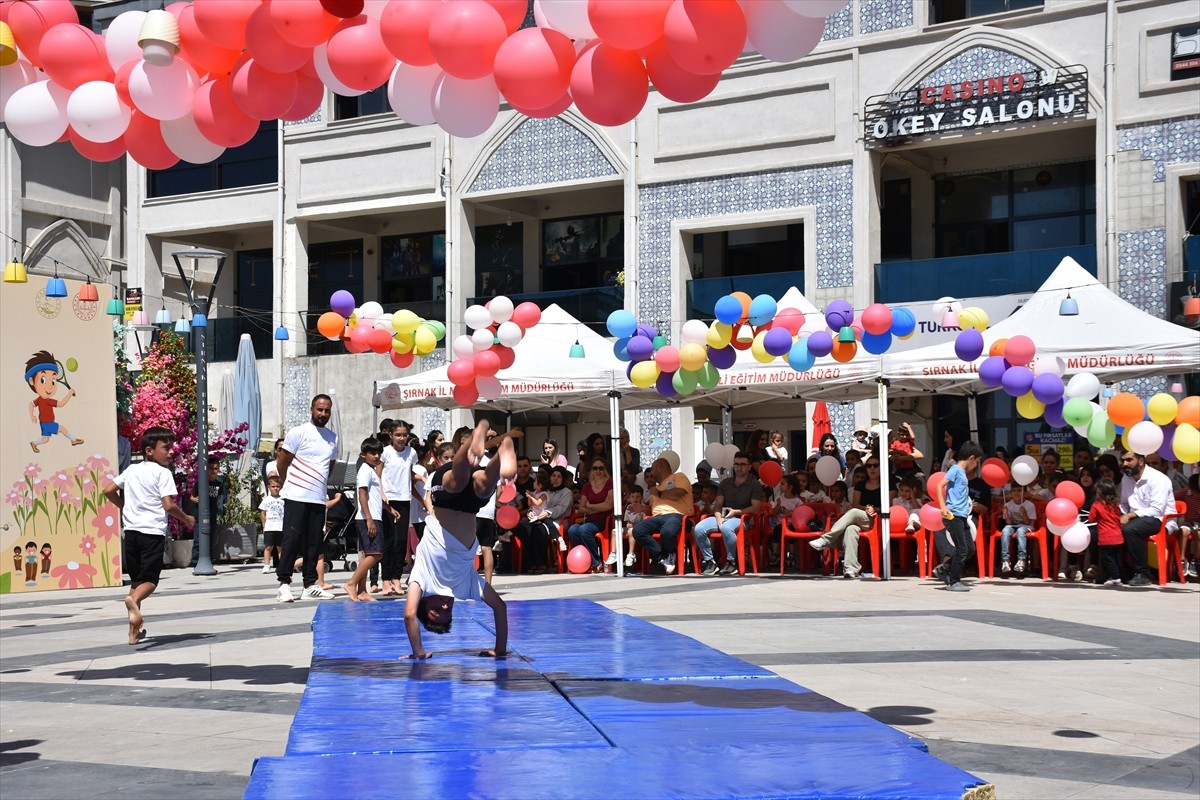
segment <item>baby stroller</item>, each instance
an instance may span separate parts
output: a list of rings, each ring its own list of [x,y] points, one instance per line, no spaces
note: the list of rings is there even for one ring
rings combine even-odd
[[[331,499],[340,491],[341,497],[338,501],[327,509],[324,545],[324,550],[327,569],[333,570],[335,561],[342,560],[347,571],[353,572],[357,565],[358,539],[355,523],[356,505],[354,501],[355,491],[353,477],[347,485],[344,477],[353,470],[353,465],[339,462],[331,472],[329,487],[329,495]]]

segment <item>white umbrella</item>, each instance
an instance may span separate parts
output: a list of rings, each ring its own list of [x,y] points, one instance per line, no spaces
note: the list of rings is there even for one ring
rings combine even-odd
[[[331,400],[331,414],[327,427],[335,433],[338,437],[338,445],[336,457],[338,461],[345,460],[343,454],[345,445],[340,416],[339,406],[335,390],[331,390],[329,393]]]
[[[233,373],[229,370],[225,370],[222,375],[217,410],[216,428],[219,433],[232,429],[234,425],[234,384]]]
[[[243,470],[257,449],[261,435],[261,397],[254,346],[250,335],[243,333],[240,338],[236,359],[236,389],[233,393],[232,418],[234,425],[245,423],[248,427],[244,434],[247,444],[242,461]]]

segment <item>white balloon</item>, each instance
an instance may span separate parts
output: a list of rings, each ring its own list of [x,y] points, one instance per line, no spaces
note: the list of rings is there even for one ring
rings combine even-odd
[[[486,132],[498,115],[500,95],[494,80],[490,75],[476,80],[466,80],[443,73],[434,88],[433,99],[433,114],[438,125],[448,133],[461,138],[472,138]]]
[[[513,301],[505,296],[497,296],[491,300],[487,306],[490,312],[492,322],[498,324],[506,322],[511,319],[514,307]]]
[[[704,449],[704,458],[713,470],[720,469],[724,469],[724,445],[719,442],[712,442]]]
[[[1058,536],[1062,536],[1068,530],[1076,524],[1076,522],[1072,522],[1071,524],[1065,526],[1061,526],[1046,519],[1046,526],[1049,531]]]
[[[848,4],[850,0],[784,0],[784,4],[796,14],[816,18],[822,18],[841,12]]]
[[[476,378],[476,385],[480,398],[486,400],[496,400],[502,395],[502,386],[499,378],[492,376],[480,376]]]
[[[398,62],[388,82],[388,95],[392,110],[400,118],[413,125],[426,125],[434,123],[433,100],[434,88],[444,73],[437,65],[423,66],[414,66]]]
[[[1029,455],[1021,455],[1014,459],[1011,465],[1010,471],[1014,482],[1021,486],[1025,486],[1032,482],[1037,477],[1040,468],[1036,459]]]
[[[25,144],[38,147],[51,144],[63,136],[68,126],[66,107],[71,92],[50,80],[33,82],[15,91],[9,98],[4,110],[4,120],[9,133],[15,138]]]
[[[723,468],[727,469],[731,468],[736,455],[741,450],[738,446],[732,443],[724,444],[725,456],[723,460]]]
[[[329,65],[327,51],[327,43],[323,43],[313,48],[313,65],[318,76],[329,89],[336,94],[346,97],[355,97],[364,94],[369,90],[361,90],[353,89],[340,82],[334,75]]]
[[[470,337],[474,351],[481,352],[488,349],[494,345],[494,336],[492,332],[486,328],[481,328],[473,332]]]
[[[1091,535],[1087,525],[1082,522],[1076,522],[1061,535],[1060,539],[1060,543],[1063,548],[1072,553],[1079,553],[1086,550],[1090,543]]]
[[[371,325],[383,312],[382,305],[375,301],[366,301],[356,310],[356,318],[360,324],[364,324]]]
[[[540,14],[547,24],[542,26],[553,28],[573,39],[593,39],[598,36],[591,24],[588,14],[588,3],[577,0],[535,0],[535,18]]]
[[[824,19],[797,15],[784,5],[764,2],[748,2],[742,4],[747,24],[747,39],[754,49],[768,59],[778,62],[792,62],[808,55],[822,39],[824,31]]]
[[[816,476],[821,483],[826,486],[831,486],[841,478],[841,465],[838,459],[831,455],[825,455],[818,459],[815,468]]]
[[[1097,377],[1090,373],[1079,373],[1070,378],[1065,389],[1065,394],[1068,398],[1081,397],[1089,400],[1096,397],[1100,391],[1100,383]]]
[[[452,347],[452,351],[456,358],[471,360],[474,358],[475,352],[471,337],[467,335],[460,335],[453,340]]]
[[[1128,430],[1126,435],[1131,449],[1136,453],[1143,455],[1154,453],[1162,446],[1164,437],[1163,430],[1152,421],[1145,420],[1135,424]]]
[[[373,323],[373,327],[376,329],[382,329],[391,332],[393,331],[392,324],[392,314],[385,312],[378,316]]]
[[[130,61],[140,60],[143,54],[142,49],[138,44],[141,29],[148,12],[137,10],[131,10],[120,14],[112,20],[104,34],[104,40],[107,57],[114,72]]]
[[[161,122],[160,128],[164,141],[172,152],[185,162],[196,164],[209,163],[223,154],[226,148],[207,140],[197,127],[192,113],[190,112],[176,119]]]
[[[678,472],[681,461],[679,454],[672,450],[668,449],[659,454],[659,458],[665,459],[668,463],[671,473]]]
[[[466,325],[473,330],[483,329],[489,327],[492,321],[491,314],[487,308],[478,304],[474,304],[466,308],[463,318]]]
[[[176,119],[190,112],[199,81],[196,71],[183,59],[176,59],[168,66],[156,66],[143,61],[134,66],[129,78],[129,94],[137,108],[150,117],[163,121]]]
[[[10,65],[0,66],[0,123],[5,120],[5,107],[12,94],[36,80],[35,76],[36,70],[31,64],[20,58]]]
[[[1032,366],[1032,370],[1035,376],[1039,376],[1045,374],[1053,374],[1060,377],[1065,373],[1066,366],[1065,362],[1062,358],[1054,356],[1037,356]]]
[[[110,142],[120,137],[128,127],[131,116],[131,110],[122,103],[114,85],[106,81],[88,81],[72,91],[67,103],[67,115],[69,123],[80,136],[88,141],[100,143]]]
[[[520,342],[523,337],[523,332],[519,325],[510,320],[503,322],[498,326],[496,336],[502,345],[510,348],[515,346]]]
[[[688,320],[682,325],[680,337],[682,343],[686,344],[690,343],[702,345],[706,345],[709,328],[702,320]]]

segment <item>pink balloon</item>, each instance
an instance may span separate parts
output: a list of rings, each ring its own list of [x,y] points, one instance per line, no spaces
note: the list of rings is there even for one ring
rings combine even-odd
[[[247,49],[249,54],[260,67],[280,74],[293,72],[303,66],[311,57],[311,46],[305,47],[291,43],[282,36],[272,16],[272,8],[277,4],[267,3],[258,7],[249,17],[246,30]],[[277,5],[284,6],[290,5],[290,1]]]
[[[551,118],[557,116],[569,108],[574,103],[569,91],[563,94],[560,98],[550,105],[542,109],[530,110],[516,109],[530,118]]]
[[[362,15],[340,22],[328,41],[327,51],[328,63],[335,77],[350,88],[369,91],[386,83],[395,65],[395,59],[384,45],[380,35],[379,22],[371,17]]]
[[[504,21],[499,12],[489,5],[468,0],[450,0],[443,4],[430,23],[429,32],[429,45],[439,65],[450,75],[466,80],[476,80],[489,75],[498,50],[508,34]]]
[[[145,168],[153,170],[165,170],[179,162],[179,158],[166,144],[162,136],[159,120],[153,118],[138,111],[134,111],[128,128],[124,137],[129,156]]]
[[[273,24],[282,39],[297,47],[311,48],[326,41],[340,20],[326,11],[318,0],[287,0],[287,2],[265,4]]]
[[[121,138],[128,126],[131,110],[121,102],[114,85],[108,82],[94,81],[83,84],[73,91],[67,103],[67,115],[72,131],[80,137],[98,143],[114,141]]]
[[[58,24],[46,31],[40,42],[39,54],[43,68],[50,79],[67,89],[74,89],[88,81],[112,81],[114,73],[108,61],[103,39],[80,24]]]
[[[479,392],[473,383],[465,385],[455,386],[452,392],[452,396],[456,403],[464,407],[469,407],[477,402],[479,398]]]
[[[68,127],[67,106],[71,92],[50,80],[33,82],[19,89],[10,96],[5,108],[5,124],[10,135],[22,143],[36,147],[44,146],[55,142],[65,135]]]
[[[1034,343],[1029,337],[1022,335],[1017,335],[1009,338],[1005,346],[1004,357],[1009,363],[1015,366],[1023,366],[1032,361],[1036,353],[1036,347]]]
[[[1057,486],[1055,490],[1055,497],[1067,500],[1078,507],[1084,505],[1086,498],[1082,485],[1072,480],[1063,480]]]
[[[892,324],[892,312],[887,306],[880,303],[876,303],[867,307],[862,314],[862,326],[865,331],[874,335],[880,335],[889,331]]]
[[[392,110],[401,119],[413,125],[427,125],[435,122],[433,107],[434,90],[445,73],[436,65],[418,67],[401,62],[396,65],[388,84],[388,96]]]
[[[447,377],[450,382],[456,386],[464,386],[473,384],[475,379],[475,370],[473,360],[459,358],[451,362],[447,369]]]
[[[209,163],[221,155],[225,150],[223,146],[210,142],[200,132],[193,115],[189,113],[180,118],[163,122],[160,126],[163,138],[168,147],[182,160],[192,164]]]
[[[193,5],[196,25],[205,38],[217,47],[239,51],[246,47],[246,36],[247,24],[251,15],[261,6],[261,0],[194,0]]]
[[[391,0],[384,10],[380,20],[381,35],[388,50],[404,64],[416,67],[433,65],[436,61],[429,44],[429,28],[434,17],[441,9],[441,4],[420,0]]]
[[[581,544],[575,546],[567,553],[566,564],[569,571],[574,574],[584,574],[590,571],[592,564],[592,556],[586,546]]]
[[[501,528],[505,530],[510,530],[516,527],[520,521],[520,511],[515,507],[508,504],[496,509],[496,524]]]
[[[588,0],[587,9],[589,20],[598,37],[605,43],[623,50],[636,51],[646,48],[662,36],[667,13],[672,5],[672,0]]]
[[[936,500],[937,496],[937,488],[946,477],[945,471],[939,471],[929,476],[926,487],[928,497],[932,499]]]
[[[567,92],[575,59],[574,46],[569,38],[554,30],[534,27],[518,31],[503,42],[494,58],[494,70],[497,87],[510,104],[519,111],[543,109],[555,103]]]
[[[460,79],[444,73],[434,88],[433,109],[435,120],[442,129],[460,138],[471,138],[485,132],[495,120],[499,110],[499,93],[491,76],[475,80]]]
[[[803,312],[797,309],[785,308],[778,310],[775,318],[770,325],[771,328],[781,327],[786,330],[793,336],[798,335],[801,328],[803,327],[805,319]]]
[[[1078,521],[1079,508],[1070,500],[1059,496],[1048,502],[1045,508],[1045,516],[1048,521],[1060,526],[1067,526]]]
[[[320,107],[323,100],[325,87],[319,78],[300,72],[294,73],[297,79],[297,90],[295,99],[291,107],[278,117],[283,121],[300,121],[308,118]]]
[[[800,505],[793,510],[791,517],[791,521],[793,529],[807,531],[809,528],[809,524],[815,517],[815,511],[810,505]]]
[[[69,140],[75,148],[84,158],[97,163],[108,162],[115,160],[126,153],[123,136],[109,142],[100,143],[92,142],[83,138],[73,129],[68,129]]]
[[[919,512],[921,524],[927,531],[934,531],[944,529],[944,519],[938,506],[931,503],[927,503],[922,506]]]
[[[187,62],[181,59],[176,59],[166,66],[156,66],[144,61],[136,63],[128,78],[128,92],[138,110],[159,120],[176,119],[188,113],[191,109],[199,83],[198,75]]]
[[[655,89],[666,98],[677,103],[688,103],[697,101],[709,95],[719,83],[720,74],[706,75],[698,75],[682,68],[672,57],[664,40],[660,39],[646,51],[645,60],[647,71]]]
[[[523,330],[527,330],[535,325],[540,321],[541,313],[540,309],[536,304],[526,301],[519,304],[514,308],[511,319],[519,325]]]
[[[747,25],[747,37],[750,45],[767,59],[778,62],[793,62],[809,54],[822,39],[824,31],[824,18],[808,16],[800,16],[781,3],[750,2],[742,5]]]
[[[656,364],[662,372],[675,372],[680,367],[680,361],[679,352],[677,348],[671,345],[664,345],[655,352],[654,356],[654,360]]]
[[[611,47],[602,43],[591,45],[579,55],[571,75],[571,95],[579,111],[591,121],[604,126],[618,126],[630,121],[640,112],[648,96],[647,74],[641,61],[636,54]]]
[[[486,0],[484,1],[498,12],[503,20],[508,34],[514,34],[521,28],[528,11],[528,0]]]
[[[47,31],[58,25],[77,25],[79,21],[78,15],[70,0],[41,0],[37,2],[7,3],[3,5],[7,12],[7,22],[11,28],[16,45],[30,62],[38,66],[42,65],[39,50],[41,41]]]
[[[259,121],[243,113],[234,102],[228,77],[205,81],[196,94],[193,115],[198,129],[205,139],[225,147],[237,147],[249,142],[258,131]]]
[[[195,17],[195,9],[191,3],[178,3],[170,6],[169,11],[182,6],[178,14],[178,21],[181,43],[181,56],[199,72],[214,76],[227,75],[240,55],[240,48],[232,49],[220,46],[210,41],[200,30]]]
[[[236,105],[245,114],[257,120],[274,120],[287,112],[295,102],[298,82],[294,72],[278,73],[267,70],[251,58],[244,56],[235,67],[230,80],[231,94]]]
[[[664,27],[664,37],[673,59],[684,69],[697,74],[719,74],[734,62],[743,49],[746,38],[746,19],[736,0],[677,0],[668,11]]]
[[[495,375],[501,367],[501,361],[499,355],[490,349],[477,353],[473,361],[475,374],[480,377],[491,377]]]

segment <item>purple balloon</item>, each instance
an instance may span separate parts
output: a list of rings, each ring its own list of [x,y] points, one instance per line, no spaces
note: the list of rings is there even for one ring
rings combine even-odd
[[[1048,405],[1062,399],[1064,392],[1064,385],[1060,377],[1051,373],[1035,376],[1031,389],[1036,399],[1044,404]]]
[[[786,329],[780,328],[775,328],[766,332],[763,341],[763,346],[766,352],[771,355],[776,357],[784,355],[789,352],[793,341],[791,335]]]
[[[1063,428],[1068,425],[1062,415],[1062,410],[1064,403],[1064,399],[1060,397],[1057,401],[1046,404],[1044,412],[1044,419],[1051,427],[1058,428]]]
[[[1000,386],[1004,375],[1009,366],[1003,357],[999,356],[991,356],[983,361],[978,370],[979,379],[986,387],[995,388]]]
[[[737,351],[730,344],[725,347],[718,349],[711,346],[707,347],[708,357],[709,362],[718,369],[730,369],[736,362]]]
[[[654,352],[652,340],[642,335],[635,335],[630,338],[626,347],[626,351],[634,363],[646,360],[652,357]]]
[[[1034,378],[1032,371],[1022,366],[1010,366],[1005,371],[1002,377],[1001,386],[1006,393],[1015,398],[1020,397],[1028,393],[1032,386]]]
[[[969,328],[960,332],[956,338],[954,347],[956,354],[960,360],[967,362],[973,362],[982,354],[984,347],[984,340],[981,332],[973,328]]]
[[[330,296],[330,309],[342,316],[348,318],[353,312],[356,305],[353,295],[348,290],[337,290]]]
[[[829,328],[833,330],[839,330],[845,326],[852,325],[854,314],[853,306],[848,302],[844,300],[834,300],[825,306],[825,319]]]
[[[657,334],[656,326],[646,323],[642,323],[637,326],[635,333],[635,335],[640,335],[652,340]]]
[[[832,350],[833,342],[831,334],[826,331],[816,331],[807,339],[807,345],[810,352],[816,357],[821,357],[828,356]]]
[[[1176,430],[1176,423],[1172,422],[1161,427],[1163,435],[1163,443],[1157,451],[1160,456],[1168,462],[1177,460],[1173,450],[1173,440]]]
[[[656,381],[655,388],[661,396],[669,398],[678,395],[673,383],[674,372],[662,372]]]

